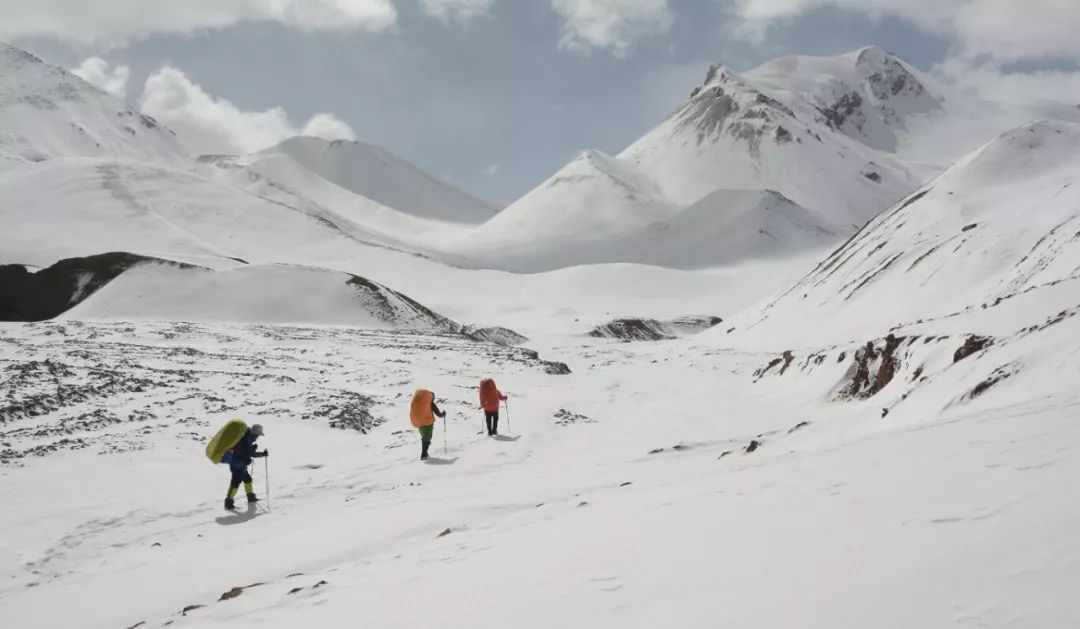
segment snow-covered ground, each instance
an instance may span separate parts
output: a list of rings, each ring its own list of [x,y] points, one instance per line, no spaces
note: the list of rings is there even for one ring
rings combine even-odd
[[[1070,499],[1080,402],[1076,386],[1077,320],[1070,315],[1054,325],[1010,338],[953,364],[952,352],[965,344],[965,334],[911,343],[894,382],[878,396],[907,399],[882,419],[881,397],[834,399],[829,392],[851,381],[857,344],[820,350],[820,362],[799,347],[733,351],[683,340],[640,345],[570,338],[545,348],[540,357],[568,362],[572,375],[550,375],[526,353],[447,337],[345,329],[223,325],[51,323],[4,325],[1,354],[8,396],[4,410],[0,566],[0,615],[8,626],[252,626],[407,626],[433,622],[445,627],[711,625],[715,619],[750,626],[1071,626],[1080,616],[1070,587],[1080,576],[1080,553],[1073,541],[1080,518]],[[266,425],[271,506],[233,515],[220,509],[228,474],[202,457],[205,439],[226,419],[237,416]],[[407,420],[408,395],[416,385],[434,389],[451,417],[436,433],[436,459],[420,464],[418,442]],[[495,375],[511,402],[499,440],[481,436],[474,386],[484,375]],[[760,372],[783,349],[799,354],[789,367]],[[1009,377],[973,394],[1001,365],[1011,366]],[[246,588],[234,600],[217,600],[234,587]],[[255,469],[260,493],[267,482],[261,465]]]

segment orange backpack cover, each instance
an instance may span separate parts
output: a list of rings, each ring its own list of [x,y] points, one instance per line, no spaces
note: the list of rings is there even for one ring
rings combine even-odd
[[[413,426],[418,428],[424,426],[432,425],[435,421],[433,412],[431,407],[434,400],[434,396],[433,392],[423,389],[419,389],[414,392],[411,403],[410,414],[410,419]]]
[[[501,395],[493,379],[488,378],[481,381],[480,386],[480,403],[484,410],[489,412],[493,412],[499,410]]]

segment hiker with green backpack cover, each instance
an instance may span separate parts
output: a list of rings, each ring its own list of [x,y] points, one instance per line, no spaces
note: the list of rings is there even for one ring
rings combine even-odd
[[[254,424],[249,429],[242,420],[232,419],[210,440],[205,453],[213,463],[228,463],[231,474],[229,488],[224,503],[225,510],[235,509],[234,497],[238,492],[240,484],[244,484],[248,503],[253,506],[259,499],[254,492],[253,482],[248,469],[254,458],[268,457],[269,450],[257,451],[256,440],[265,434],[261,424]]]

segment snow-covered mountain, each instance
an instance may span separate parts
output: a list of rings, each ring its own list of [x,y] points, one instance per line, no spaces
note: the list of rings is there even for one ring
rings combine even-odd
[[[628,233],[646,224],[673,216],[680,208],[664,198],[654,183],[620,161],[598,151],[586,151],[544,182],[482,225],[471,231],[453,247],[456,252],[502,268],[508,266],[516,270],[534,270],[574,265],[583,262],[582,245]]]
[[[774,189],[804,207],[820,212],[841,225],[859,225],[921,182],[910,169],[894,157],[866,145],[831,127],[825,113],[803,102],[801,92],[766,89],[719,65],[710,68],[704,84],[695,90],[689,101],[661,124],[621,152],[618,156],[657,182],[668,197],[689,205],[717,189]]]
[[[965,93],[922,72],[877,46],[872,46],[834,57],[790,56],[775,60],[743,74],[743,79],[787,104],[805,118],[825,125],[865,145],[894,156],[924,179],[939,173],[965,154],[1009,128],[1041,119],[1080,122],[1080,110],[1070,105],[1046,102],[1009,103],[985,101]]]
[[[385,149],[361,142],[341,140],[330,141],[318,138],[302,136],[291,138],[276,146],[242,157],[205,156],[202,162],[242,166],[275,184],[305,194],[309,192],[322,199],[333,193],[323,190],[327,184],[410,216],[454,223],[478,224],[494,216],[498,209],[494,205],[476,198],[450,184],[435,178]]]
[[[52,66],[20,48],[0,43],[0,160],[12,160],[38,162],[56,158],[93,156],[115,158],[141,159],[177,165],[189,161],[186,150],[175,134],[152,118],[135,110],[62,68]]]

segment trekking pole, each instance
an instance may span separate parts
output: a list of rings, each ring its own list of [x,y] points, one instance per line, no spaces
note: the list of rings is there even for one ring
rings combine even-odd
[[[270,511],[270,488],[268,466],[268,456],[264,458],[264,474],[266,486],[267,504],[267,510]]]
[[[509,403],[508,399],[504,401],[506,409],[507,423],[507,430],[508,434],[512,434],[510,423]]]
[[[444,456],[447,455],[448,450],[447,447],[447,426],[446,419],[447,413],[444,412],[442,419],[444,424]]]

